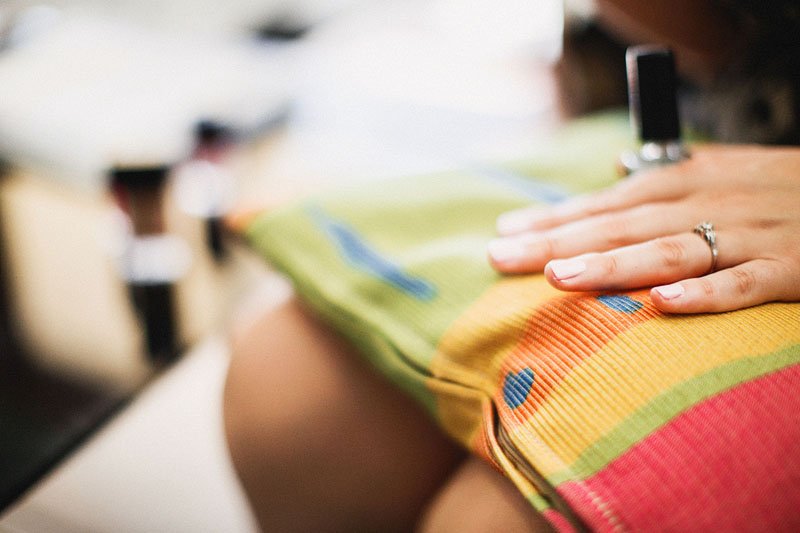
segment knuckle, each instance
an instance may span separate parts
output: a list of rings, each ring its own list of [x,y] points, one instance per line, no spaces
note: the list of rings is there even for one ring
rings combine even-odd
[[[757,279],[754,273],[751,270],[737,269],[732,270],[734,289],[738,295],[747,295],[753,292],[757,284]]]
[[[619,260],[615,255],[611,254],[603,254],[599,257],[603,258],[601,262],[604,275],[611,277],[617,275],[620,270]]]
[[[773,281],[772,283],[764,281],[759,291],[770,299],[779,300],[800,301],[800,260],[789,259],[785,258],[772,258],[767,260],[763,265],[764,269],[762,279]]]
[[[706,299],[713,299],[717,296],[717,291],[715,285],[708,279],[700,279],[698,285],[701,292]]]
[[[632,235],[632,224],[628,217],[624,216],[617,216],[613,217],[609,217],[605,222],[603,230],[607,236],[606,241],[609,248],[616,248],[627,245],[633,242]]]
[[[755,228],[759,230],[770,230],[774,229],[782,224],[782,220],[776,217],[761,217],[754,221]]]
[[[539,246],[542,254],[548,258],[552,258],[557,257],[556,253],[558,249],[557,239],[547,236],[542,238]]]
[[[687,256],[686,247],[680,242],[671,238],[659,238],[654,241],[654,244],[662,260],[665,267],[670,268],[675,268],[685,263]]]

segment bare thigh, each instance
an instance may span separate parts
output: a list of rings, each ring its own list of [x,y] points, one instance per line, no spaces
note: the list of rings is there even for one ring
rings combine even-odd
[[[475,457],[470,457],[454,472],[432,500],[420,523],[420,533],[441,533],[455,531],[462,533],[477,533],[499,531],[511,533],[520,532],[544,532],[553,530],[541,515],[536,512],[522,496],[512,483],[483,461]]]
[[[413,528],[429,501],[465,455],[442,435],[421,408],[351,353],[352,348],[293,301],[265,315],[234,341],[234,354],[229,371],[224,400],[226,433],[233,462],[257,517],[264,531],[323,531],[408,530]]]

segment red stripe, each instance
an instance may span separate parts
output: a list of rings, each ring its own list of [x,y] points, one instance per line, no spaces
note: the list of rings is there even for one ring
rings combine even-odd
[[[564,516],[554,509],[546,509],[541,513],[544,517],[557,532],[562,533],[576,533],[576,529],[572,525]]]
[[[557,489],[593,529],[755,531],[800,531],[800,364],[745,383],[702,402],[675,418],[583,483],[565,482]]]

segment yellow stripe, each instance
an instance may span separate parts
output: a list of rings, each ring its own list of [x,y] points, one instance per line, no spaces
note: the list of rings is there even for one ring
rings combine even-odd
[[[536,412],[528,414],[528,420],[513,431],[512,436],[524,448],[532,436],[556,452],[563,463],[572,464],[584,450],[658,395],[685,381],[729,362],[750,357],[757,357],[800,342],[800,306],[789,304],[774,304],[721,315],[700,315],[684,317],[659,317],[644,323],[622,334],[573,370]],[[546,477],[563,468],[559,461],[545,460],[538,454],[531,453],[528,458]]]
[[[480,425],[481,415],[480,411],[470,414],[483,399],[493,394],[499,379],[500,363],[519,342],[526,328],[527,321],[535,308],[552,299],[559,292],[548,285],[542,276],[522,276],[501,279],[472,305],[451,325],[443,336],[429,367],[433,377],[428,380],[428,386],[437,397],[437,413],[446,432],[464,444],[469,445]],[[509,318],[509,310],[513,310],[513,318]],[[458,383],[460,387],[449,384]]]

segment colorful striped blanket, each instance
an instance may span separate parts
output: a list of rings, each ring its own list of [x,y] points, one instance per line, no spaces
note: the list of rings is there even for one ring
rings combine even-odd
[[[500,469],[559,530],[800,530],[800,304],[773,304],[717,315],[665,316],[652,307],[647,291],[571,294],[555,291],[540,275],[501,277],[490,269],[484,253],[498,214],[531,203],[553,201],[613,182],[615,155],[629,144],[630,134],[624,116],[602,116],[576,122],[538,148],[525,163],[474,166],[455,172],[388,181],[310,199],[295,207],[257,217],[245,230],[254,248],[293,279],[298,293],[359,347],[366,357],[426,407],[446,432]]]

